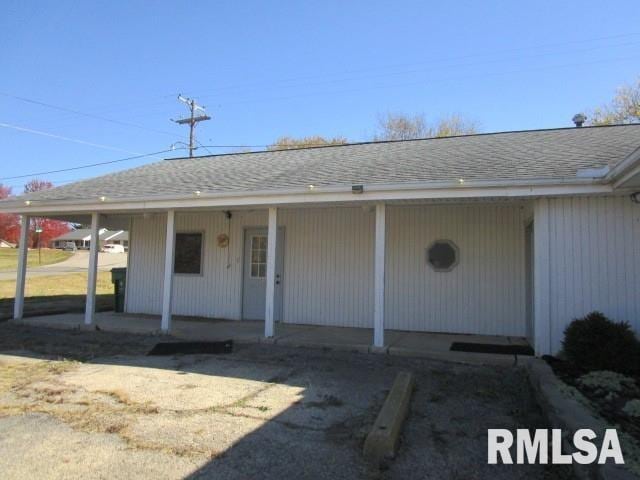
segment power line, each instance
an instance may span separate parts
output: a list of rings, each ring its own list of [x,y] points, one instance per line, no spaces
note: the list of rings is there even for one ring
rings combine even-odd
[[[407,67],[413,67],[419,65],[432,65],[439,62],[448,62],[452,61],[495,56],[495,54],[518,54],[519,52],[545,48],[554,48],[569,45],[591,43],[603,40],[608,40],[640,36],[640,32],[632,33],[574,41],[559,43],[539,44],[526,47],[479,53],[457,56],[448,56],[430,59],[417,62],[387,65],[383,65],[347,71],[343,74],[350,74],[368,72],[378,70],[384,70],[387,75],[390,68]],[[518,55],[517,59],[565,53],[587,52],[596,49],[633,45],[638,42],[628,42],[618,45],[611,45],[595,46],[574,51],[562,52],[533,53],[525,56]],[[262,85],[262,82],[251,82],[249,83],[228,85],[215,88],[217,93],[221,90],[232,89]],[[317,74],[277,80],[275,82],[292,82],[302,80],[310,80],[321,78]],[[479,63],[493,63],[503,61],[504,59],[495,60],[490,58]],[[202,98],[207,98],[211,96],[220,94],[207,94],[198,94]],[[287,85],[283,88],[289,88],[293,85]],[[477,61],[470,65],[478,65]],[[442,68],[438,66],[438,71]],[[326,78],[327,74],[322,77]]]
[[[288,100],[300,98],[332,95],[334,96],[348,93],[414,86],[427,86],[451,82],[455,81],[509,75],[516,75],[524,73],[557,69],[583,66],[632,60],[637,60],[638,54],[633,56],[604,59],[594,61],[563,64],[550,65],[505,71],[494,71],[481,74],[473,74],[458,76],[455,75],[432,81],[421,80],[417,81],[399,83],[365,86],[361,86],[347,89],[318,91],[287,96],[271,97],[260,97],[253,99],[247,99],[229,102],[225,102],[224,105],[231,105],[248,104]]]
[[[166,131],[149,128],[144,126],[128,122],[112,119],[105,117],[61,106],[55,105],[21,96],[14,95],[4,92],[0,92],[0,95],[18,100],[24,102],[74,114],[77,115],[100,120],[124,126],[136,128],[148,131],[179,138],[180,136],[174,133]]]
[[[39,135],[57,139],[71,142],[104,149],[113,151],[117,151],[127,153],[138,153],[119,148],[110,146],[109,145],[99,144],[82,140],[63,136],[43,131],[0,122],[0,127]]]
[[[475,62],[468,62],[438,67],[434,66],[415,70],[392,71],[371,75],[360,75],[348,77],[329,79],[323,81],[274,85],[266,90],[288,89],[346,82],[352,83],[364,79],[373,79],[392,76],[426,73],[433,71],[440,73],[445,69],[461,68],[502,62],[506,59],[488,59]],[[254,99],[246,99],[233,101],[223,101],[220,106],[225,106],[258,102],[286,100],[294,98],[320,96],[363,91],[368,90],[394,88],[400,86],[423,85],[427,80],[414,81],[410,83],[377,85],[373,86],[359,86],[348,90],[307,92],[289,96],[265,97],[260,95]],[[623,60],[635,59],[635,57],[626,57],[622,58],[606,59],[591,62],[552,65],[546,65],[522,70],[494,71],[481,75],[450,75],[445,81],[468,78],[522,73],[523,72],[580,66],[606,62],[615,62]],[[550,55],[550,53],[540,53],[515,57],[518,60]],[[576,50],[568,53],[586,52],[602,48],[610,48],[610,46],[600,46]],[[159,115],[160,110],[133,116],[139,118]],[[226,87],[219,87],[216,95],[220,95],[220,90],[236,88],[236,85]],[[635,45],[639,42],[628,42],[617,46]],[[239,93],[246,89],[241,85],[237,85]],[[451,60],[466,57],[450,57]],[[437,80],[429,83],[443,83]],[[280,80],[274,83],[289,81],[287,80]],[[251,83],[245,85],[251,88]],[[212,95],[205,95],[201,97],[207,97]]]
[[[0,122],[0,127],[45,136],[51,138],[67,141],[80,144],[114,151],[118,151],[126,153],[130,153],[139,154],[139,152],[135,152],[107,145],[100,144],[64,136],[30,128]],[[200,141],[194,140],[204,149],[211,153],[207,148],[257,148],[268,147],[268,145],[203,145]],[[181,149],[181,147],[177,147],[166,150],[171,151],[177,149]],[[198,148],[194,146],[194,150]]]
[[[62,169],[47,171],[15,176],[4,177],[0,177],[0,180],[8,180],[38,176],[77,170],[121,162],[143,158],[157,155],[170,152],[173,150],[171,148],[166,150],[159,151],[151,153],[142,154],[124,158],[108,161],[84,165]]]
[[[184,150],[189,147],[175,147],[165,150],[144,154],[108,161],[55,170],[7,177],[0,177],[0,181],[18,179],[65,172],[89,168],[111,164],[153,156],[172,152],[176,150]],[[276,144],[263,145],[206,145],[200,144],[200,147],[194,147],[194,149],[203,148],[209,152],[213,156],[214,154],[207,149],[212,148],[268,148],[276,146]],[[84,178],[78,178],[55,182],[53,183],[69,183],[86,179]],[[328,146],[324,143],[315,144],[309,143],[304,146]],[[21,185],[3,185],[11,187],[18,187]]]
[[[194,132],[196,125],[200,122],[209,120],[212,118],[205,113],[205,108],[197,104],[194,99],[187,98],[180,95],[178,95],[178,100],[187,105],[189,109],[190,115],[189,117],[176,120],[171,120],[180,125],[189,125],[190,129],[189,140],[189,156],[193,158],[194,143],[195,139]]]
[[[489,57],[504,54],[516,54],[520,52],[547,48],[547,49],[574,45],[591,44],[602,41],[622,39],[640,36],[640,32],[632,32],[614,35],[570,41],[532,45],[516,48],[485,52],[458,56],[438,57],[418,62],[395,64],[379,65],[360,69],[337,72],[328,76],[351,74],[383,69],[386,74],[397,75],[404,72],[388,72],[389,68],[408,67],[426,64],[432,65],[437,62],[459,60],[474,58]],[[53,108],[70,113],[81,115],[130,126],[168,135],[179,136],[172,133],[155,129],[149,129],[140,125],[131,124],[71,109],[8,94],[1,94],[5,96]],[[123,102],[119,104],[111,104],[96,108],[106,111],[113,112],[129,110],[148,105],[157,105],[164,104],[167,100],[150,102],[146,101],[140,102]],[[206,93],[202,98],[220,94],[220,90],[235,89],[245,90],[255,86],[264,87],[264,82],[247,82],[243,84],[224,85],[216,89],[217,94]],[[327,75],[308,75],[295,77],[276,79],[270,83],[294,82],[302,80],[311,80],[321,78],[327,78]],[[596,48],[609,48],[623,45],[604,45]],[[157,97],[165,99],[176,94],[168,94]],[[280,87],[273,85],[277,88],[292,88],[291,84]],[[292,86],[309,86],[308,82]],[[334,83],[342,80],[329,80],[328,83]],[[547,54],[557,54],[557,52],[551,52]],[[560,53],[572,53],[574,52],[558,52]]]
[[[390,68],[406,67],[427,64],[432,65],[438,62],[487,57],[489,58],[475,63],[493,63],[503,61],[490,58],[496,54],[514,54],[518,52],[547,48],[555,48],[569,45],[590,44],[601,41],[621,39],[640,36],[640,32],[636,32],[574,41],[533,45],[519,48],[457,56],[443,57],[417,62],[372,67],[335,73],[339,75],[350,75],[351,78],[330,78],[334,75],[320,75],[310,75],[293,78],[280,79],[270,82],[275,89],[283,88],[304,87],[329,83],[356,81],[360,78],[373,78],[392,75],[414,74],[418,71],[389,71]],[[26,97],[0,92],[3,96],[21,101],[54,109],[76,115],[93,118],[112,123],[140,129],[173,137],[180,138],[176,133],[150,128],[137,124],[109,118],[98,115],[44,102]],[[250,83],[221,86],[216,89],[219,95],[221,90],[237,89],[241,91],[249,89],[253,86],[264,86],[264,82],[258,83]],[[266,101],[275,101],[293,98],[329,94],[333,94],[334,92],[320,92],[314,93],[272,98]],[[324,81],[282,85],[283,82],[296,82],[301,80],[326,78]],[[363,76],[354,74],[380,69],[385,68],[385,73]],[[611,45],[595,46],[577,51],[587,51],[596,48],[606,48],[629,45],[628,43],[617,45]],[[525,54],[524,58],[534,56],[557,54],[558,52]],[[128,102],[120,105],[144,105],[149,102]],[[242,101],[223,102],[227,105],[239,104],[248,102]],[[446,67],[462,67],[470,65],[466,64],[451,65]],[[256,101],[265,101],[263,97]],[[391,84],[388,88],[394,88]],[[364,87],[359,87],[360,91]],[[387,88],[383,86],[378,88]]]
[[[209,148],[196,139],[195,142],[200,146],[195,148],[200,148],[200,147],[205,149],[209,154],[213,155],[213,152],[210,151]]]

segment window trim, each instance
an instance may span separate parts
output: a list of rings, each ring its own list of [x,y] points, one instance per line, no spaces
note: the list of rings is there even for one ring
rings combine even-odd
[[[433,271],[441,273],[444,272],[449,272],[456,268],[459,263],[460,257],[460,251],[457,245],[452,240],[446,239],[436,239],[426,248],[425,253],[426,259],[426,263],[430,266]],[[439,268],[434,266],[429,260],[429,252],[435,245],[441,243],[448,244],[454,251],[454,261],[449,267],[443,268]]]
[[[204,266],[205,244],[205,231],[201,230],[176,230],[174,241],[174,248],[173,271],[173,276],[198,277],[204,277]],[[177,273],[175,270],[175,260],[177,249],[177,238],[179,234],[200,234],[202,239],[201,241],[200,256],[200,264],[199,273]]]
[[[266,279],[266,275],[267,261],[264,262],[265,268],[265,276],[254,276],[252,273],[252,267],[254,263],[252,260],[253,248],[253,239],[257,237],[263,237],[268,240],[268,234],[258,233],[251,233],[250,236],[249,261],[248,270],[249,278],[253,279],[260,280]],[[269,248],[265,247],[265,256]],[[260,266],[262,263],[261,261],[260,263],[255,263]]]

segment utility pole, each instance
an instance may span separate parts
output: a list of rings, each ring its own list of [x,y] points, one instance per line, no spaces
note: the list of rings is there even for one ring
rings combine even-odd
[[[190,112],[189,117],[183,118],[176,120],[170,119],[179,125],[189,125],[190,129],[189,140],[189,157],[193,157],[193,151],[196,147],[194,146],[195,140],[194,130],[197,123],[203,121],[212,119],[206,113],[204,107],[200,106],[192,99],[185,97],[178,95],[178,99],[188,107]]]

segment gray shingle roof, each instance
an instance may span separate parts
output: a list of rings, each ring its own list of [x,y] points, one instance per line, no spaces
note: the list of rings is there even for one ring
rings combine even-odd
[[[190,195],[196,190],[213,193],[272,190],[305,187],[310,184],[321,186],[441,181],[471,180],[501,180],[562,179],[575,178],[578,170],[616,164],[640,146],[640,125],[611,126],[496,133],[443,138],[388,142],[377,142],[292,150],[245,153],[167,160],[74,183],[22,197],[39,200],[96,198],[103,195],[112,198]]]
[[[91,235],[91,229],[75,229],[77,230],[72,230],[54,238],[53,241],[65,241],[80,240]]]

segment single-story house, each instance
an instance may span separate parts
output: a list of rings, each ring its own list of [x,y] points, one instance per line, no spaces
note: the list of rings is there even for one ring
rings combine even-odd
[[[3,239],[0,239],[0,248],[15,248],[16,246],[15,244]]]
[[[65,248],[69,242],[73,242],[78,249],[90,249],[91,229],[74,229],[76,230],[71,230],[55,238],[51,242],[51,248]],[[120,230],[113,231],[106,228],[99,228],[100,249],[107,243],[122,244],[128,249],[128,231]]]
[[[123,245],[125,251],[128,251],[129,241],[129,232],[125,230],[120,230],[110,237],[103,242],[107,244]]]
[[[173,314],[265,322],[265,337],[273,336],[276,322],[370,328],[374,347],[385,346],[385,330],[440,332],[526,337],[539,355],[558,352],[565,327],[572,319],[597,309],[640,328],[640,124],[481,134],[417,140],[372,142],[335,146],[171,159],[7,200],[0,203],[0,211],[91,224],[95,233],[101,228],[127,229],[131,236],[125,303],[126,312],[161,315],[161,329],[170,330]],[[20,264],[14,317],[21,318],[25,263]],[[93,322],[95,275],[90,275],[85,322]],[[96,248],[92,248],[90,273],[96,270]]]

